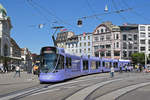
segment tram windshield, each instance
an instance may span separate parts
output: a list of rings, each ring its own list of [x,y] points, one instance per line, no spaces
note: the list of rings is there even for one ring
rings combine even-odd
[[[45,73],[52,72],[55,68],[57,60],[57,54],[53,53],[49,53],[51,54],[43,54],[42,57],[41,70],[41,72]]]
[[[64,69],[64,56],[59,54],[57,54],[57,49],[53,47],[49,47],[45,48],[42,48],[41,53],[41,64],[40,69],[42,73],[46,73],[53,72],[55,70],[59,70]]]

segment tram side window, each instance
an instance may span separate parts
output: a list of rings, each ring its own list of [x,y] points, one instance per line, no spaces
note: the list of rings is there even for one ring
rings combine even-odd
[[[66,66],[67,68],[71,68],[71,62],[72,62],[71,58],[66,57]]]
[[[96,61],[96,68],[97,70],[100,65],[100,62],[98,61]]]
[[[64,56],[60,55],[57,67],[56,69],[64,69]]]
[[[89,61],[85,60],[83,62],[83,70],[88,70],[88,62]]]
[[[91,69],[94,69],[92,70],[96,69],[96,62],[95,61],[91,61]]]
[[[112,66],[112,62],[109,63],[109,68],[113,67]]]
[[[104,68],[105,66],[105,62],[103,60],[102,64]]]
[[[114,64],[114,68],[117,68],[118,66],[118,62],[114,62],[113,66]]]

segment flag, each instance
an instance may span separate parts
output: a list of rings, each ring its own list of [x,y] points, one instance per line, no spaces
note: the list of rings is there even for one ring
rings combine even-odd
[[[83,37],[87,36],[86,35],[85,31],[84,33],[83,31]]]

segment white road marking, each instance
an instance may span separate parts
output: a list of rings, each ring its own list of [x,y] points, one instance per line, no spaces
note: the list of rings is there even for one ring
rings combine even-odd
[[[35,93],[29,96],[32,96],[45,93],[50,92],[59,91],[61,89],[59,88],[57,89],[55,89],[44,91],[37,93]]]
[[[128,92],[137,88],[142,87],[146,85],[149,85],[150,83],[150,82],[145,82],[147,83],[142,83],[134,85],[129,86],[115,91],[107,94],[96,99],[97,100],[114,100],[120,96]]]

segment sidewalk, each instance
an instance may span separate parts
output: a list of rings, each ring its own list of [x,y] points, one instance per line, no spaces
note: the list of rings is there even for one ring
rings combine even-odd
[[[17,75],[14,79],[14,76],[15,72],[9,72],[7,73],[1,73],[0,76],[0,84],[9,84],[14,83],[18,83],[22,82],[20,83],[24,82],[33,81],[38,82],[38,76],[36,75],[30,74],[26,72],[22,72],[20,73],[20,77]]]

